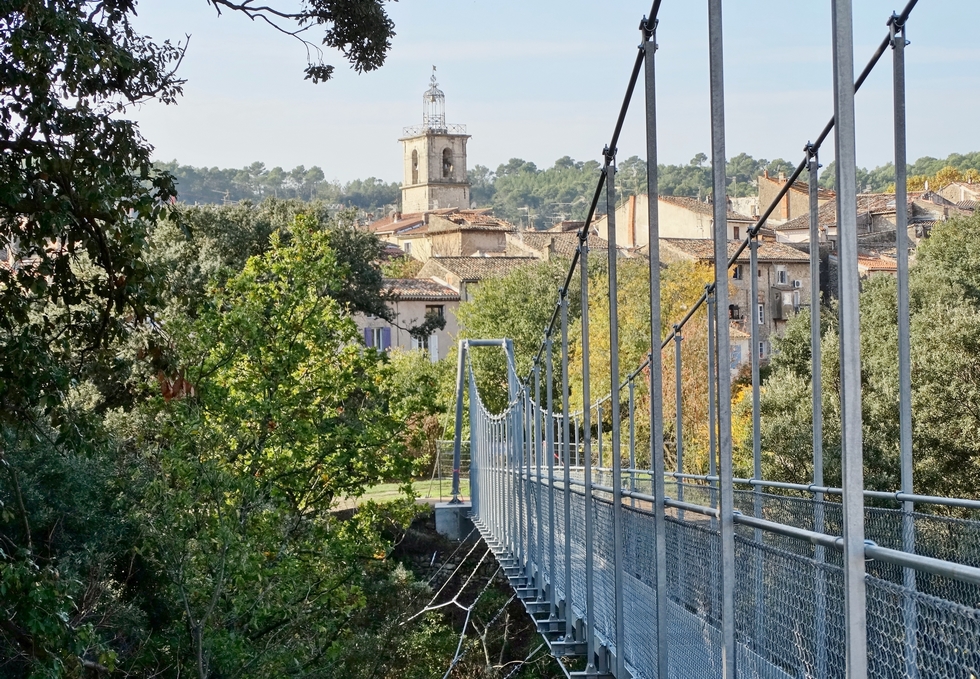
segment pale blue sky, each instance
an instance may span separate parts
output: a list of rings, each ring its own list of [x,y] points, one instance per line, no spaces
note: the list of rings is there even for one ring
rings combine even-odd
[[[302,79],[306,52],[298,42],[232,13],[218,18],[204,0],[142,0],[138,27],[157,39],[193,37],[181,72],[188,81],[178,106],[146,105],[133,113],[160,159],[201,166],[240,167],[259,159],[271,166],[320,165],[329,179],[346,180],[376,176],[389,181],[401,181],[400,129],[421,122],[421,98],[434,63],[447,99],[447,121],[469,126],[469,164],[493,167],[515,156],[546,167],[565,154],[578,160],[597,159],[611,132],[639,41],[638,24],[650,0],[403,0],[389,5],[397,34],[385,67],[361,76],[348,69],[340,55],[328,54],[326,61],[338,67],[334,79],[316,86]],[[744,151],[756,157],[800,159],[803,144],[817,134],[832,114],[829,0],[727,0],[724,4],[728,156]],[[909,159],[980,150],[980,51],[974,28],[980,18],[979,0],[921,0],[910,19],[908,57]],[[659,109],[661,162],[685,163],[698,152],[709,153],[706,1],[663,0],[658,37]],[[890,51],[858,96],[858,164],[874,167],[892,157]],[[902,0],[854,0],[856,63],[861,69],[886,32],[885,22]],[[644,152],[641,107],[634,106],[620,145],[620,158]]]

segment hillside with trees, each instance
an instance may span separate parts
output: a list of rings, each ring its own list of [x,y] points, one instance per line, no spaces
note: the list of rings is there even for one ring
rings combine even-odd
[[[400,202],[400,184],[372,178],[345,182],[326,181],[320,167],[299,166],[287,171],[280,167],[268,168],[260,161],[241,169],[197,168],[173,162],[156,164],[156,168],[174,176],[179,201],[190,204],[226,204],[245,200],[257,202],[269,197],[320,201],[337,209],[354,208],[367,219],[397,208]],[[584,220],[601,165],[596,161],[577,161],[565,155],[548,168],[539,168],[532,162],[514,158],[494,169],[478,164],[468,171],[473,203],[479,207],[492,207],[496,215],[516,224],[541,229],[563,220]],[[924,156],[909,166],[909,190],[922,190],[928,180],[933,188],[958,180],[980,180],[980,152],[952,155],[943,160]],[[686,164],[659,164],[659,186],[662,194],[708,199],[712,192],[711,168],[706,155],[700,152]],[[767,160],[740,153],[727,161],[728,195],[743,197],[757,195],[757,177],[766,171],[772,176],[792,173],[796,167],[784,159]],[[634,155],[618,164],[617,187],[620,197],[646,192],[647,170],[645,160]],[[858,184],[860,192],[886,192],[894,189],[894,165],[888,164],[871,169],[858,168]],[[834,162],[822,171],[819,185],[833,189]],[[604,202],[600,201],[597,213],[604,214]]]

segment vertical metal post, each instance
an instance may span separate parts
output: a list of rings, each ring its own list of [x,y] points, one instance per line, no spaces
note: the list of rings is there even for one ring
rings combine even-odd
[[[515,541],[518,536],[518,520],[516,512],[517,500],[517,491],[516,480],[513,474],[516,461],[516,434],[518,427],[520,408],[520,395],[521,387],[515,370],[514,349],[512,339],[504,339],[504,350],[507,362],[508,386],[508,400],[510,404],[510,422],[505,429],[507,466],[504,471],[507,475],[507,501],[509,505],[505,514],[505,521],[507,517],[507,511],[513,528],[508,531],[512,547],[511,554],[516,556],[517,552]]]
[[[810,338],[811,360],[813,475],[813,484],[818,487],[823,487],[822,414],[821,320],[818,177],[820,166],[816,149],[808,145],[809,162],[808,166],[810,229],[810,312],[811,334]],[[816,676],[825,676],[827,652],[826,635],[826,580],[822,565],[825,560],[825,547],[815,546],[815,559],[817,563],[815,589],[815,628]],[[819,533],[824,532],[824,494],[818,491],[814,496],[814,530]]]
[[[576,467],[580,466],[580,429],[579,422],[578,418],[574,418],[574,437],[575,459],[575,465]]]
[[[529,477],[528,471],[530,442],[530,428],[529,424],[530,410],[530,386],[526,384],[521,398],[520,451],[521,458],[520,460],[518,477],[520,481],[519,487],[521,551],[522,555],[521,564],[528,582],[531,580],[531,511]]]
[[[554,433],[555,421],[553,415],[554,410],[553,389],[554,376],[553,371],[552,339],[549,333],[545,341],[546,373],[546,411],[544,419],[546,424],[545,434],[548,476],[548,511],[549,523],[548,527],[549,537],[549,582],[550,620],[557,620],[557,604],[556,569],[555,561],[556,557],[555,535],[557,528],[555,518],[555,505],[554,462],[555,454]]]
[[[527,538],[527,551],[528,555],[527,570],[528,583],[537,584],[535,569],[540,556],[536,549],[536,536],[541,527],[535,522],[536,514],[533,499],[534,488],[532,480],[532,469],[535,446],[535,435],[534,426],[536,405],[535,400],[535,393],[530,390],[534,388],[532,380],[528,385],[526,400],[525,468],[524,470],[525,496],[528,529]]]
[[[636,466],[635,443],[635,387],[634,380],[630,379],[628,385],[628,427],[629,425],[628,438],[630,488],[631,492],[636,490]],[[635,506],[635,502],[632,496],[630,502],[631,506]]]
[[[542,475],[542,433],[543,415],[541,405],[541,391],[540,366],[536,363],[533,370],[534,388],[534,441],[533,452],[535,461],[536,485],[536,548],[535,552],[536,570],[535,583],[538,601],[544,601],[545,594],[544,581],[544,532],[545,528],[543,508],[544,494]]]
[[[507,468],[509,492],[510,530],[512,547],[511,552],[519,565],[521,556],[521,527],[520,504],[520,489],[517,472],[520,449],[521,407],[521,393],[517,393],[511,413],[511,422],[509,430],[508,468]]]
[[[899,395],[901,489],[903,493],[913,494],[913,468],[909,291],[906,120],[905,66],[906,26],[898,23],[900,17],[894,13],[889,23],[893,52],[894,135],[895,139],[897,291]],[[912,679],[918,678],[917,655],[917,608],[915,600],[907,595],[903,605],[903,618],[906,640],[906,673]],[[903,551],[915,553],[914,503],[906,500],[902,505]],[[906,567],[903,571],[903,583],[910,592],[916,590],[916,570]]]
[[[750,325],[752,401],[753,463],[753,478],[762,479],[761,464],[760,398],[760,327],[766,320],[765,309],[767,304],[759,302],[758,240],[750,235],[750,295],[752,302],[752,317]],[[755,515],[760,518],[760,508],[757,500],[755,508]],[[754,491],[758,499],[761,490],[760,486],[755,486]],[[770,308],[769,313],[773,314],[774,310]]]
[[[581,318],[583,373],[582,391],[583,415],[584,473],[585,495],[584,502],[586,537],[585,551],[586,589],[586,626],[587,660],[586,672],[595,672],[594,560],[594,549],[593,544],[594,530],[591,443],[591,430],[589,328],[588,289],[588,243],[584,237],[580,240]],[[589,225],[585,224],[586,233]]]
[[[708,358],[707,362],[708,374],[708,428],[709,438],[708,461],[708,476],[715,476],[717,472],[716,441],[716,369],[715,362],[716,358],[715,341],[716,326],[715,311],[715,298],[712,286],[706,286],[708,342]],[[714,491],[714,482],[709,482],[710,489],[709,494],[712,508],[715,507],[716,499]]]
[[[725,107],[724,90],[722,4],[720,0],[708,0],[709,25],[710,87],[712,139],[712,166],[716,303],[718,344],[717,351],[720,356],[728,356],[730,352],[729,327],[722,315],[728,309],[726,160],[725,143]],[[729,371],[720,370],[718,383],[719,441],[721,502],[720,506],[722,567],[722,622],[723,630],[722,675],[724,679],[734,679],[736,675],[734,617],[735,566],[734,551],[734,512],[731,417],[731,381]]]
[[[752,299],[754,316],[750,325],[752,399],[753,479],[762,479],[761,459],[760,386],[760,364],[761,358],[759,329],[766,320],[765,309],[767,305],[759,303],[759,293],[758,240],[750,232],[749,237],[750,267],[750,294]],[[765,630],[765,602],[762,553],[756,548],[753,558],[755,605],[754,609],[755,619],[753,638],[757,648],[762,647]],[[762,486],[754,485],[753,490],[753,509],[755,517],[762,518]],[[757,528],[753,532],[754,541],[760,545],[763,541],[763,532]],[[770,318],[774,313],[774,309],[769,308]],[[763,311],[759,312],[760,306]]]
[[[565,540],[564,547],[565,569],[564,583],[565,593],[565,641],[572,641],[574,626],[572,603],[572,563],[571,496],[571,466],[569,421],[570,401],[568,362],[568,307],[569,303],[567,292],[563,290],[560,296],[562,351],[561,363],[562,379],[562,409],[564,477],[564,532]]]
[[[453,467],[452,503],[460,503],[459,496],[459,471],[461,464],[461,439],[463,416],[464,369],[466,357],[467,345],[466,340],[461,340],[459,344],[457,360],[456,399],[455,421],[456,427],[454,438]]]
[[[598,446],[597,451],[597,473],[601,475],[603,467],[603,421],[601,404],[596,404],[597,418],[597,434],[598,438],[597,442]]]
[[[649,388],[650,428],[650,455],[652,475],[652,493],[654,499],[656,610],[657,679],[668,679],[666,528],[664,493],[663,418],[662,385],[660,270],[658,196],[658,168],[655,53],[656,49],[656,21],[650,18],[641,24],[644,41],[646,146],[647,150],[648,238],[650,293],[650,365]]]
[[[837,180],[840,299],[840,352],[842,429],[843,529],[845,581],[846,679],[865,679],[867,672],[866,596],[864,546],[863,460],[859,298],[859,277],[858,273],[855,126],[852,0],[832,0],[833,30],[836,164]]]
[[[472,368],[468,371],[469,409],[470,431],[470,466],[472,472],[474,454],[483,443],[483,436],[481,436],[481,428],[483,425],[476,389],[475,378],[473,374]],[[476,509],[479,505],[478,500],[474,503],[474,494],[473,479],[472,474],[470,479],[471,485],[470,491],[471,499],[471,509]],[[454,462],[454,470],[459,470],[459,462]]]
[[[676,472],[680,474],[684,473],[683,458],[683,402],[682,379],[682,342],[683,338],[680,326],[674,325],[675,366],[675,426]],[[683,500],[683,478],[677,477],[677,500]]]
[[[607,214],[609,319],[611,444],[613,503],[613,540],[615,615],[616,677],[625,677],[625,637],[623,569],[624,548],[623,543],[622,476],[621,442],[619,338],[618,327],[618,292],[617,269],[618,250],[616,244],[615,149],[606,148],[606,204]]]

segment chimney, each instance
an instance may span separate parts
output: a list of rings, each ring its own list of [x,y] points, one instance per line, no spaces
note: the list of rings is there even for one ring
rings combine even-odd
[[[778,176],[778,178],[780,182],[784,182],[786,181],[786,177],[785,172],[780,172]]]
[[[769,179],[769,176],[768,169],[765,169],[763,173],[764,178]]]
[[[545,247],[543,249],[543,253],[544,261],[550,261],[552,255],[554,251],[553,244],[554,246],[554,239],[552,236],[548,236],[545,243]]]

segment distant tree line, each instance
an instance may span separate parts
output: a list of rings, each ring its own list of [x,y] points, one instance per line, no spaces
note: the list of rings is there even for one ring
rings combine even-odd
[[[394,182],[388,183],[374,177],[353,180],[343,184],[337,181],[327,181],[321,168],[317,166],[306,168],[302,164],[288,171],[278,166],[270,169],[258,161],[242,169],[200,168],[180,164],[175,160],[167,163],[156,163],[156,168],[170,173],[174,177],[179,201],[192,205],[236,203],[245,200],[258,203],[267,198],[315,200],[376,213],[399,204],[400,196],[400,185]]]
[[[400,205],[400,184],[371,177],[347,182],[326,181],[322,168],[299,166],[287,171],[280,167],[268,168],[260,161],[241,169],[198,168],[173,162],[155,164],[175,177],[179,201],[188,204],[211,204],[234,203],[244,200],[259,202],[267,198],[315,200],[380,216]],[[584,220],[601,166],[597,161],[578,161],[564,155],[548,168],[540,169],[532,162],[515,157],[494,169],[478,164],[468,171],[473,205],[493,208],[496,215],[513,223],[541,229],[563,220]],[[708,199],[712,193],[711,167],[706,154],[698,153],[685,165],[659,164],[660,194]],[[910,190],[921,190],[928,179],[932,188],[956,179],[968,179],[980,169],[980,152],[950,155],[946,160],[925,156],[908,166]],[[791,174],[795,166],[781,158],[769,160],[741,153],[729,159],[726,169],[728,195],[741,197],[757,195],[757,177],[767,171],[772,176]],[[617,165],[617,192],[621,199],[646,192],[647,168],[644,160],[634,155]],[[857,168],[858,188],[862,193],[894,191],[894,165],[890,163],[871,169]],[[831,161],[820,175],[820,186],[833,189],[835,164]],[[600,201],[598,214],[604,214],[604,201]]]

